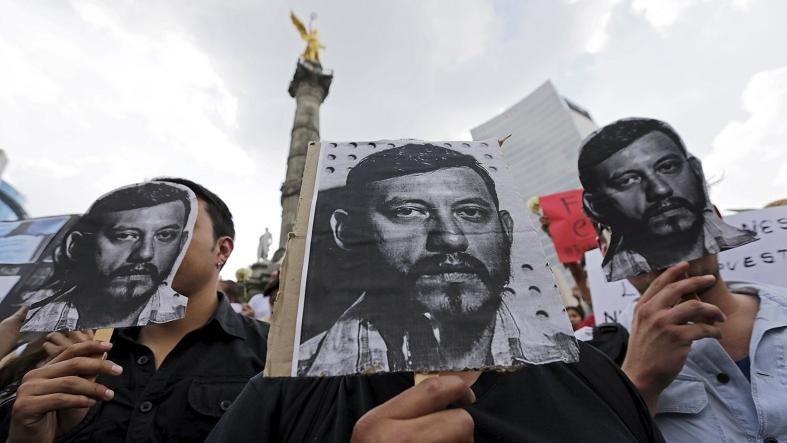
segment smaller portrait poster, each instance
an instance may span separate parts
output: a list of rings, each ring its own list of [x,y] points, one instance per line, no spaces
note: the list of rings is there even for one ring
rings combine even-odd
[[[27,261],[31,269],[18,273],[19,278],[3,301],[3,312],[8,312],[23,304],[31,307],[21,331],[45,331],[90,329],[135,326],[172,321],[184,317],[187,299],[172,288],[173,279],[190,243],[197,214],[196,195],[185,186],[163,181],[150,181],[117,189],[98,198],[83,216],[32,220],[12,229],[1,238],[17,246],[12,253],[4,251],[1,262]],[[39,241],[27,240],[28,236],[39,237]],[[12,264],[1,264],[7,271]]]
[[[729,250],[750,243],[756,239],[754,232],[732,226],[722,220],[710,201],[706,182],[700,160],[691,154],[676,131],[665,122],[647,118],[627,118],[612,123],[591,133],[581,144],[578,162],[579,177],[584,189],[583,202],[585,211],[592,220],[611,229],[612,236],[602,265],[608,281],[615,281],[653,271],[659,271],[684,260],[691,260]]]
[[[288,375],[297,376],[328,376],[363,373],[407,371],[424,372],[511,368],[528,364],[577,361],[578,349],[537,236],[495,141],[469,142],[395,141],[312,144],[310,155],[320,156],[304,176],[304,187],[312,186],[311,191],[303,192],[298,224],[307,216],[302,264],[286,265],[284,273],[301,277],[297,294],[285,288],[284,297],[293,295],[299,299]],[[303,233],[294,232],[295,241]]]
[[[757,233],[758,241],[718,253],[719,272],[726,282],[757,283],[787,287],[787,240],[787,206],[782,206],[738,213],[724,217],[724,222],[734,227]],[[602,257],[600,251],[592,250],[585,254],[586,266],[597,323],[618,322],[621,314],[631,303],[639,298],[637,290],[626,280],[607,282],[601,267]]]
[[[582,206],[582,189],[575,189],[539,197],[539,202],[544,215],[549,221],[548,229],[559,259],[561,263],[570,263],[581,262],[584,252],[597,247],[595,230],[591,222],[584,212]]]

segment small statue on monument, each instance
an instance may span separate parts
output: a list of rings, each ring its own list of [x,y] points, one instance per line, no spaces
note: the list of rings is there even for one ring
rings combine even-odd
[[[258,249],[257,253],[259,262],[263,262],[267,260],[268,255],[270,248],[272,244],[272,235],[266,226],[265,231],[262,235],[259,240]]]
[[[307,42],[307,46],[303,54],[304,59],[318,63],[320,63],[319,54],[319,49],[326,49],[326,47],[321,44],[318,38],[318,34],[317,30],[312,28],[313,21],[316,19],[316,13],[311,13],[310,18],[309,26],[308,30],[295,14],[291,10],[291,18],[292,22],[301,35],[302,39]]]

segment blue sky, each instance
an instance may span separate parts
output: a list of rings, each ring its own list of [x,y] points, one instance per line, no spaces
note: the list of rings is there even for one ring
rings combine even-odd
[[[787,14],[787,2],[776,0],[686,0],[396,1],[167,1],[53,1],[0,3],[0,145],[11,159],[6,177],[27,196],[30,212],[37,216],[84,211],[95,198],[112,188],[160,175],[179,175],[198,180],[221,195],[235,213],[238,230],[237,249],[225,271],[227,277],[254,260],[257,238],[268,226],[277,239],[280,218],[279,189],[283,176],[295,103],[285,92],[303,45],[287,16],[291,8],[305,19],[312,10],[318,13],[317,25],[327,49],[322,55],[325,67],[335,70],[335,79],[320,116],[324,140],[364,140],[388,138],[467,139],[471,128],[512,105],[549,78],[565,96],[589,110],[599,125],[630,115],[660,117],[676,127],[692,151],[704,161],[707,176],[715,180],[711,196],[721,208],[757,207],[787,194],[787,52],[787,34],[781,22]]]

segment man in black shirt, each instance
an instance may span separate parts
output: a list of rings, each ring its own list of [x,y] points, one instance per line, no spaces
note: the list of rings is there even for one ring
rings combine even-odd
[[[266,324],[237,315],[216,288],[220,270],[233,250],[234,227],[231,213],[219,197],[201,186],[183,179],[162,179],[190,187],[198,197],[198,214],[191,243],[173,282],[174,289],[189,298],[186,316],[177,321],[134,328],[116,329],[111,343],[85,342],[72,346],[46,366],[27,373],[17,393],[8,442],[95,441],[107,442],[164,441],[198,441],[204,438],[233,401],[249,378],[263,369],[266,355],[267,328]],[[107,360],[94,358],[107,351]]]
[[[559,442],[567,441],[600,442],[663,442],[662,438],[638,392],[612,361],[591,346],[580,343],[580,361],[575,364],[556,363],[530,366],[511,372],[470,372],[430,379],[414,387],[412,373],[391,373],[379,375],[307,378],[253,378],[210,435],[207,442],[267,441],[340,442],[402,441]]]

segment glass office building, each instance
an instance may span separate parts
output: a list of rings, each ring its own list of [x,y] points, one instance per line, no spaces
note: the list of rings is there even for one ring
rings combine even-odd
[[[517,178],[520,193],[525,200],[533,196],[540,196],[581,187],[577,171],[578,147],[583,138],[597,128],[588,112],[560,95],[551,82],[547,81],[529,95],[500,114],[471,130],[473,140],[480,140],[494,138],[499,139],[510,134],[501,149],[513,176]],[[558,264],[556,253],[548,236],[538,229],[550,264]]]

